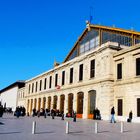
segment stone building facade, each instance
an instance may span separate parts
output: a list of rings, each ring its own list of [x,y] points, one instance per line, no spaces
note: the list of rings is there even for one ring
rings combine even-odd
[[[17,81],[13,83],[12,84],[6,87],[1,90],[0,91],[0,104],[3,105],[4,109],[5,107],[7,108],[11,108],[13,112],[14,111],[15,111],[17,106],[18,106],[19,99],[18,97],[19,93],[19,89],[20,91],[22,87],[23,88],[25,85],[24,81]],[[24,97],[24,92],[22,93],[23,95]],[[24,103],[23,105],[25,105]],[[25,98],[24,99],[25,101]]]
[[[66,114],[67,113],[72,113],[73,110],[77,112],[77,117],[82,118],[92,118],[94,108],[99,108],[103,120],[110,120],[110,111],[113,106],[115,107],[116,117],[120,120],[126,120],[130,111],[132,110],[134,118],[133,121],[140,121],[140,54],[140,33],[132,31],[122,29],[103,26],[96,25],[92,25],[87,22],[87,27],[79,38],[70,52],[62,64],[56,66],[52,69],[28,80],[25,83],[25,87],[19,90],[19,96],[18,104],[21,105],[25,104],[26,106],[27,112],[31,113],[33,109],[39,110],[42,108],[55,109],[62,111]],[[24,97],[20,95],[23,91],[25,93]]]

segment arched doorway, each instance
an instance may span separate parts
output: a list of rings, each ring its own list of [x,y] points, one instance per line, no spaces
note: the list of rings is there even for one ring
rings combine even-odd
[[[38,112],[40,110],[41,104],[41,98],[38,98]]]
[[[51,107],[51,96],[49,96],[48,99],[48,108],[50,111]]]
[[[31,99],[30,106],[30,113],[29,111],[30,115],[32,113],[33,105],[33,99]]]
[[[29,109],[30,101],[28,98],[27,105],[27,113],[29,113]]]
[[[52,98],[54,98],[53,103],[53,109],[57,109],[57,96],[56,95]]]
[[[90,90],[88,93],[88,117],[89,119],[93,119],[93,111],[96,107],[96,91],[94,90]]]
[[[77,116],[78,118],[82,118],[83,110],[83,105],[84,93],[83,92],[79,92],[78,94],[77,92]]]
[[[37,99],[34,99],[34,109],[36,109]]]
[[[45,109],[46,105],[46,97],[43,97],[42,108]]]
[[[63,93],[60,97],[60,112],[64,112],[64,107],[65,95]]]
[[[68,95],[68,114],[69,112],[72,116],[73,106],[73,94],[71,93],[69,94]]]

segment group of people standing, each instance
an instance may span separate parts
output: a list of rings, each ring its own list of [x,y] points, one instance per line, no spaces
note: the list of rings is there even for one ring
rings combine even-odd
[[[100,110],[97,108],[93,110],[93,119],[97,120],[101,120],[101,117]]]
[[[15,115],[18,119],[19,116],[25,116],[26,115],[26,111],[25,107],[19,106],[21,107],[17,106],[15,112],[14,113],[14,117]]]
[[[55,117],[55,116],[60,117],[61,117],[61,120],[64,120],[64,113],[62,110],[61,112],[58,110],[50,109],[52,110],[50,110],[46,108],[47,109],[40,108],[42,109],[37,111],[35,108],[32,110],[32,117],[39,116],[37,117],[44,116],[45,119],[47,116],[51,116],[53,120]],[[76,112],[74,111],[73,110],[71,118],[72,117],[73,118],[73,122],[76,122]]]
[[[41,108],[40,110],[36,110],[35,107],[32,111],[32,115],[33,117],[36,116],[41,117],[39,116],[44,116],[46,118],[48,116],[62,116],[63,115],[63,111],[61,112],[58,110],[50,109],[52,110],[46,109],[48,108],[45,109]]]

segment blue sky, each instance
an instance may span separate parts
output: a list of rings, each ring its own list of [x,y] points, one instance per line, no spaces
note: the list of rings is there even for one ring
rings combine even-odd
[[[0,3],[0,89],[4,89],[3,88],[18,80],[25,80],[33,77],[54,67],[53,66],[54,59],[61,63],[69,52],[77,39],[81,34],[86,27],[85,20],[89,19],[90,7],[93,6],[93,19],[92,23],[97,24],[109,26],[114,26],[121,28],[130,29],[132,28],[137,31],[140,31],[140,14],[139,10],[140,0],[114,0],[116,1],[110,0],[1,0]]]

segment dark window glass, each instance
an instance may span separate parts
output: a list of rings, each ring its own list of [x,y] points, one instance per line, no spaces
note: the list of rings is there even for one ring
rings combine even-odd
[[[45,78],[44,81],[44,89],[46,89],[47,78]]]
[[[136,74],[137,76],[140,75],[140,58],[137,58],[136,61]]]
[[[117,79],[122,79],[122,63],[118,63],[120,64],[117,64]]]
[[[86,52],[91,50],[92,49],[97,48],[95,47],[99,46],[99,31],[97,30],[91,30],[91,31],[87,33],[85,37],[80,41],[79,52],[81,54],[85,53]]]
[[[42,89],[42,80],[40,80],[40,92]]]
[[[123,112],[123,100],[122,99],[118,99],[118,116],[122,116]]]
[[[83,80],[83,65],[82,63],[79,67],[79,81]]]
[[[66,84],[65,83],[65,71],[63,71],[62,74],[62,85]]]
[[[95,76],[95,60],[93,60],[91,61],[90,70],[90,78],[96,77]]]
[[[78,49],[76,48],[73,52],[69,58],[69,60],[70,60],[76,57],[78,53]]]
[[[52,76],[50,76],[49,83],[49,88],[51,88],[52,82]]]
[[[73,68],[70,68],[70,83],[73,83]]]
[[[32,94],[34,91],[34,83],[32,83]]]
[[[29,83],[29,94],[30,92],[30,88],[31,88]]]
[[[115,33],[114,33],[103,31],[102,34],[102,44],[103,44],[109,41],[113,42],[117,42],[121,45],[130,46],[132,46],[132,38],[130,36],[122,35]]]
[[[140,117],[140,98],[137,98],[137,116]]]
[[[37,83],[36,81],[36,93],[37,91],[38,81]]]
[[[55,88],[57,86],[58,78],[58,74],[55,74]]]
[[[136,44],[140,43],[140,39],[135,39],[135,44]]]

